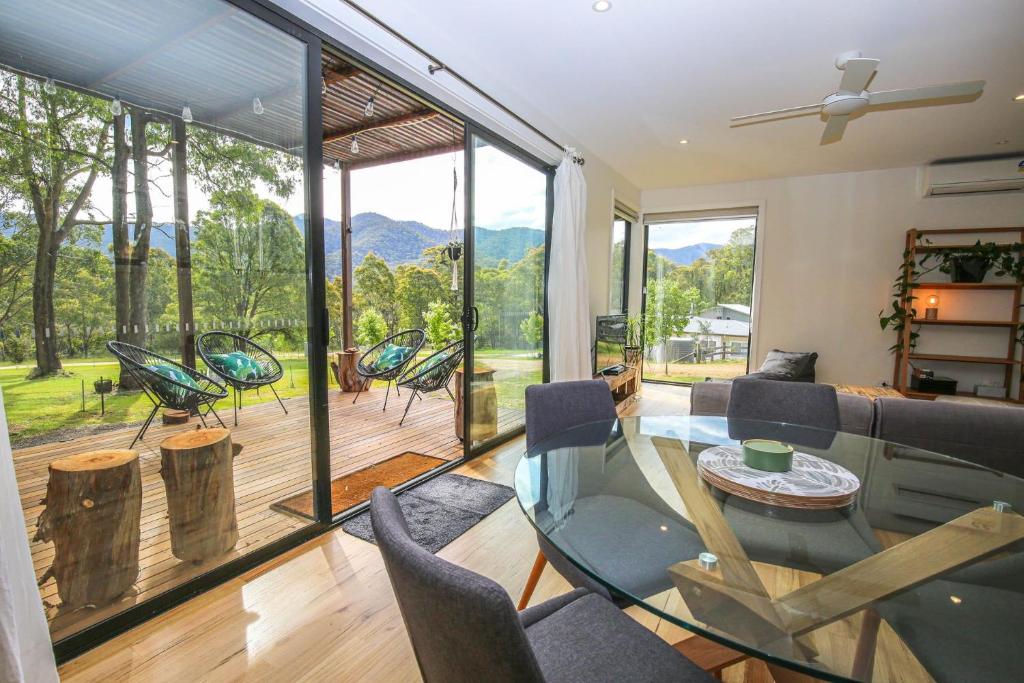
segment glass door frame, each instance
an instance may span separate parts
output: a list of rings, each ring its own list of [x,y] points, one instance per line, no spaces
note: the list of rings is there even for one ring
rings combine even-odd
[[[466,121],[464,141],[464,184],[466,189],[464,197],[464,304],[462,320],[464,345],[464,368],[474,368],[474,353],[473,334],[478,318],[474,303],[475,265],[474,235],[475,163],[473,140],[477,138],[542,173],[546,176],[545,209],[545,235],[543,305],[542,380],[546,384],[549,380],[549,347],[548,292],[551,238],[553,214],[555,166],[545,162],[470,121]],[[525,426],[518,427],[476,444],[468,437],[471,433],[472,415],[471,386],[472,372],[463,372],[461,392],[464,398],[463,423],[463,434],[467,436],[463,442],[463,459],[468,460],[516,437],[525,431]]]

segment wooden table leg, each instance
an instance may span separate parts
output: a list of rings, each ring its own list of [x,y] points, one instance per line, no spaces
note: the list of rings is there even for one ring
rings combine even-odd
[[[542,551],[538,551],[535,561],[525,586],[518,605],[518,610],[522,611],[527,607],[545,566],[547,564],[547,560]]]
[[[878,633],[881,619],[879,614],[874,608],[869,608],[864,611],[856,648],[852,670],[852,678],[870,683],[872,677]]]
[[[712,674],[715,678],[720,679],[722,670],[727,667],[746,660],[749,656],[703,637],[695,635],[673,644],[673,647],[705,671]]]

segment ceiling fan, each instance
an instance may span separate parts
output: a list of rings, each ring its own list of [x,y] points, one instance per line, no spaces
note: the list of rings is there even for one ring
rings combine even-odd
[[[851,115],[870,106],[972,96],[982,93],[985,81],[971,81],[904,89],[869,92],[865,89],[879,63],[878,59],[863,58],[859,51],[841,53],[835,60],[835,67],[844,72],[837,90],[825,98],[821,103],[800,106],[734,117],[730,121],[739,122],[797,112],[818,110],[828,117],[820,144],[829,144],[840,140]]]

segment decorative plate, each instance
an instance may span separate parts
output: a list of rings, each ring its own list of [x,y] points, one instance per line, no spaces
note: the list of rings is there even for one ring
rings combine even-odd
[[[703,451],[698,458],[698,471],[707,482],[729,493],[767,504],[797,508],[831,508],[844,507],[852,503],[860,487],[860,479],[844,467],[819,457],[798,451],[794,452],[792,469],[787,472],[766,472],[748,467],[744,462],[742,448],[737,446],[716,446]]]

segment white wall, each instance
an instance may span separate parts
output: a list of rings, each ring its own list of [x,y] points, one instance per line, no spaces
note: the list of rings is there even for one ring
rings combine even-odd
[[[762,203],[764,209],[758,225],[761,264],[759,302],[751,367],[756,369],[770,348],[818,351],[818,381],[871,384],[892,380],[893,360],[888,348],[895,340],[895,334],[879,330],[877,311],[890,306],[890,291],[900,263],[907,228],[1015,226],[1024,224],[1024,193],[924,199],[921,195],[917,167],[873,171],[810,176],[716,185],[642,191],[641,205],[646,212]],[[966,353],[963,338],[934,336],[930,329],[921,338],[931,344],[928,352]],[[985,355],[1005,355],[1006,337],[1003,332],[997,340],[972,338],[971,342],[984,346]],[[631,269],[631,291],[640,289],[641,265]],[[984,306],[989,302],[969,303],[963,306]],[[949,368],[931,364],[936,371]],[[1001,344],[1002,351],[988,350]]]

